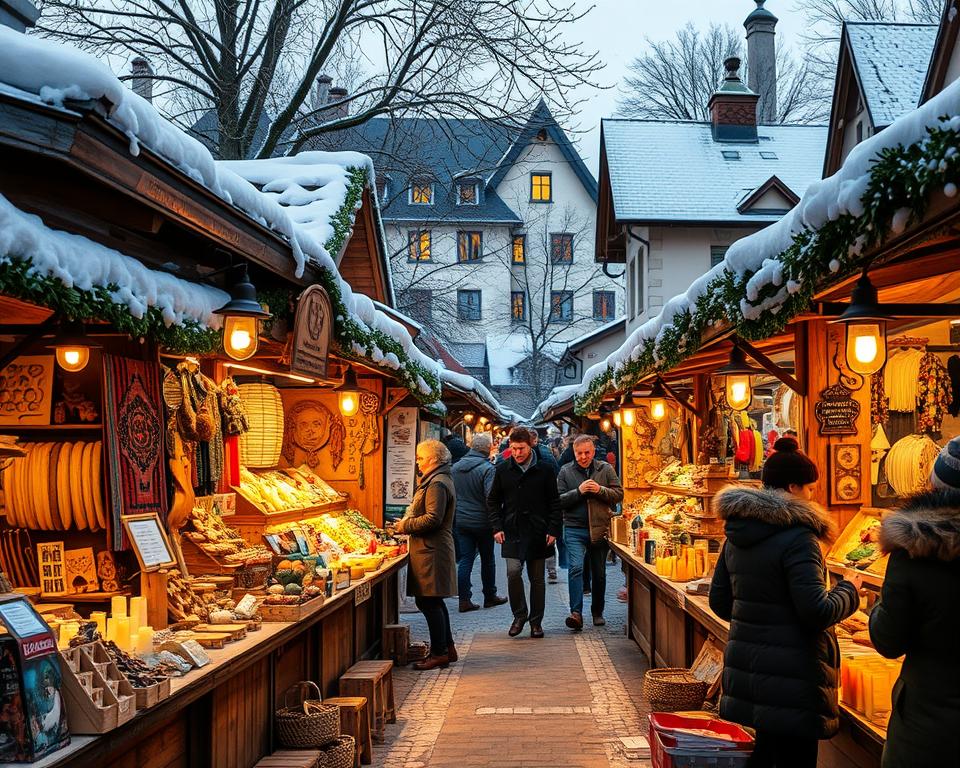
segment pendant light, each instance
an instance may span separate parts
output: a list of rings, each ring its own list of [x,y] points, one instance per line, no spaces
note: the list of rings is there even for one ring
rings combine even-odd
[[[258,347],[259,321],[269,319],[271,314],[264,311],[257,299],[257,292],[249,279],[247,266],[243,265],[241,278],[229,288],[231,298],[228,303],[213,312],[224,317],[223,332],[223,349],[230,358],[240,361],[248,359],[256,353]]]
[[[725,376],[725,395],[728,407],[736,411],[743,411],[749,407],[753,400],[752,377],[761,371],[748,362],[744,350],[734,341],[729,361],[726,365],[718,370],[716,374]]]
[[[886,325],[889,317],[883,313],[878,302],[878,293],[864,270],[853,289],[850,304],[834,323],[845,324],[845,345],[847,366],[854,372],[861,375],[872,375],[881,370],[886,362]]]
[[[54,350],[57,363],[65,371],[73,373],[83,370],[89,362],[90,350],[101,346],[86,335],[83,323],[76,321],[62,321],[53,343],[46,346]]]
[[[465,412],[463,415],[463,421],[467,424],[472,424],[475,418],[473,412]]]
[[[631,428],[636,424],[636,413],[634,400],[630,392],[623,394],[620,403],[620,408],[618,413],[622,427]]]
[[[338,397],[338,408],[342,416],[349,417],[356,415],[359,409],[361,392],[355,373],[352,368],[348,366],[344,374],[343,382],[334,389]]]
[[[622,414],[620,410],[618,410],[613,412],[613,421],[614,425],[618,428],[622,428]]]
[[[649,413],[651,419],[655,422],[659,422],[664,420],[668,413],[668,409],[666,401],[668,395],[664,388],[661,380],[658,375],[648,396],[650,398]]]

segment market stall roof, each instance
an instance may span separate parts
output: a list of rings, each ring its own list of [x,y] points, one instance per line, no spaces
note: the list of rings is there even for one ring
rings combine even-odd
[[[342,350],[392,372],[421,400],[432,403],[440,397],[439,366],[416,348],[405,327],[377,309],[370,297],[355,293],[339,273],[335,259],[351,232],[359,200],[365,199],[376,206],[372,162],[356,153],[330,153],[305,159],[317,180],[322,175],[317,166],[324,166],[329,182],[313,191],[298,183],[310,205],[296,205],[294,213],[279,198],[287,191],[290,200],[301,199],[292,183],[279,192],[264,192],[224,165],[216,162],[201,143],[161,117],[151,104],[126,88],[100,61],[82,51],[0,27],[0,78],[4,96],[50,106],[73,119],[104,119],[127,137],[131,155],[136,156],[144,148],[227,203],[285,240],[291,255],[286,269],[297,279],[311,273],[329,292],[336,312],[335,333]],[[101,298],[123,307],[124,289],[132,293],[132,286],[124,285]],[[289,169],[282,164],[262,169],[263,185],[277,184],[270,171],[279,170],[289,177]],[[19,248],[16,256],[28,267],[33,255]],[[67,275],[65,284],[72,284],[77,275]],[[206,302],[197,306],[201,314]]]
[[[555,387],[550,393],[539,405],[531,417],[530,421],[535,424],[555,420],[565,415],[573,415],[574,407],[574,397],[580,388],[578,384]]]
[[[768,228],[736,241],[727,252],[724,261],[696,280],[686,292],[669,300],[659,315],[636,329],[606,360],[588,369],[575,394],[578,412],[592,409],[609,389],[623,389],[655,371],[668,371],[700,349],[702,339],[720,327],[749,339],[764,339],[779,333],[791,319],[809,310],[817,291],[851,276],[864,261],[865,254],[877,251],[889,238],[902,236],[910,225],[922,219],[932,198],[941,194],[947,199],[957,196],[960,176],[960,81],[956,81],[943,92],[855,148],[835,175],[810,185],[797,206]]]

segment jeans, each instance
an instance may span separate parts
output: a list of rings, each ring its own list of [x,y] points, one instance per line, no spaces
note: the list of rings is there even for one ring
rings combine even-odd
[[[470,601],[472,594],[472,572],[477,553],[480,554],[482,591],[485,599],[491,599],[497,596],[493,533],[491,529],[455,528],[454,533],[457,546],[458,580],[458,593],[460,601]]]
[[[431,647],[431,655],[437,656],[446,655],[453,640],[448,610],[443,597],[415,597],[415,603],[418,609],[423,613],[428,625]]]
[[[748,768],[816,768],[818,756],[818,749],[819,743],[817,739],[799,739],[757,730],[754,750],[747,764]]]
[[[591,576],[591,610],[593,617],[603,616],[606,582],[606,561],[608,546],[605,540],[595,543],[591,542],[589,529],[566,526],[564,530],[564,535],[570,558],[570,568],[568,576],[569,599],[571,612],[583,614],[584,564],[586,559],[588,563]]]
[[[530,605],[528,610],[522,575],[524,561],[516,558],[506,558],[507,570],[508,592],[511,609],[516,620],[523,621],[529,620],[532,627],[537,627],[541,625],[545,609],[545,559],[526,560],[528,578],[530,582]]]

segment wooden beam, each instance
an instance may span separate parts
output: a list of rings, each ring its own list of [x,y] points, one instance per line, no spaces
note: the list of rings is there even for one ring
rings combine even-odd
[[[738,339],[737,343],[748,353],[761,368],[766,371],[786,385],[797,394],[802,396],[806,396],[806,388],[790,373],[778,365],[770,358],[759,349],[743,339]]]

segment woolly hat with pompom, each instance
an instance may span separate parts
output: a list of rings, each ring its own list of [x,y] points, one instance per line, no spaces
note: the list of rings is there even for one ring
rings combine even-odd
[[[761,478],[764,485],[768,487],[789,490],[789,485],[797,485],[801,486],[816,482],[819,477],[819,472],[813,461],[800,450],[797,441],[791,437],[784,437],[777,440],[774,446],[774,453],[769,456],[764,463]]]

